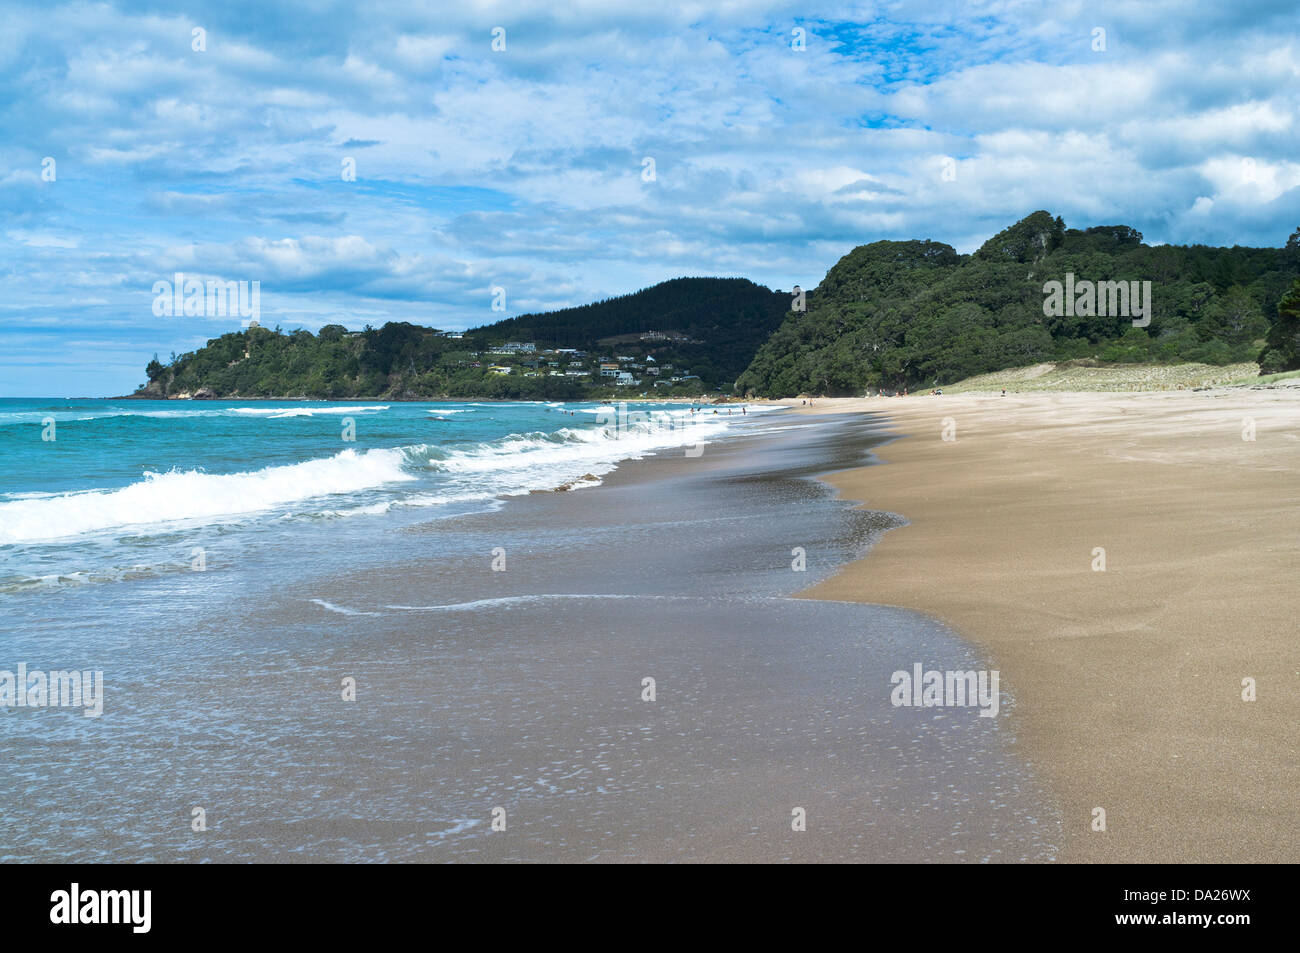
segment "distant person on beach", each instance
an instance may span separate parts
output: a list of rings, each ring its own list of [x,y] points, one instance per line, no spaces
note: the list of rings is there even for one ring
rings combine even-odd
[[[1001,391],[1001,396],[1004,397],[1006,396],[1006,391],[1004,387]]]

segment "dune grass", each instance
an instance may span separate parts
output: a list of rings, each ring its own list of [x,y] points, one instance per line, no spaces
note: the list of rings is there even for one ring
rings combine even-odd
[[[1196,363],[1182,364],[1103,364],[1085,361],[1068,361],[1057,363],[1045,363],[975,376],[942,388],[945,393],[954,393],[1009,390],[1017,392],[1034,391],[1058,392],[1081,391],[1144,391],[1185,390],[1200,387],[1256,384],[1274,378],[1291,377],[1291,373],[1260,378],[1258,364],[1246,363],[1217,366]]]
[[[1247,376],[1232,382],[1233,385],[1250,386],[1273,384],[1282,381],[1295,381],[1300,384],[1300,370],[1290,371],[1260,376]]]

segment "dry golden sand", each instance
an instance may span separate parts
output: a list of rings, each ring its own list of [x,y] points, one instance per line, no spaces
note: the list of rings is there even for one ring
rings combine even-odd
[[[1016,704],[1012,717],[1021,754],[1033,763],[1059,799],[1067,836],[1062,860],[1081,862],[1297,862],[1300,850],[1300,390],[1031,394],[818,400],[811,412],[868,411],[887,415],[901,438],[877,452],[885,464],[837,474],[828,479],[846,496],[907,517],[911,525],[889,532],[869,555],[803,595],[908,607],[940,618],[989,652]],[[1090,831],[1095,807],[1106,809],[1107,832]],[[1258,701],[1242,700],[1242,680],[1257,682]],[[940,439],[945,417],[956,423],[955,441]],[[1105,548],[1106,571],[1093,571],[1095,547]],[[1256,440],[1243,440],[1243,420],[1255,419]]]

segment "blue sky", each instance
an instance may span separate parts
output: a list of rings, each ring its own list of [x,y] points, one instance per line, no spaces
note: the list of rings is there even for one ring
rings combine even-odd
[[[261,282],[262,324],[287,328],[407,320],[452,329],[494,321],[491,288],[506,289],[506,316],[593,301],[682,275],[745,276],[773,287],[812,286],[852,246],[883,238],[936,238],[964,251],[1040,207],[1075,225],[1130,223],[1151,242],[1280,245],[1300,223],[1300,15],[1294,2],[882,3],[820,5],[756,2],[273,3],[1,3],[0,194],[5,267],[0,272],[0,396],[102,396],[132,391],[151,355],[191,350],[240,323],[227,317],[155,317],[152,286],[179,271],[203,279]],[[505,50],[491,49],[495,27],[505,29]],[[355,182],[342,178],[344,160],[355,161]],[[644,158],[654,158],[654,181],[644,179]]]

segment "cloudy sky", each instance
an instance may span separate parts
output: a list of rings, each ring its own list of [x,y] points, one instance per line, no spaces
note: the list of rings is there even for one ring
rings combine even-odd
[[[741,0],[701,2],[315,3],[229,0],[199,4],[0,2],[0,207],[5,255],[0,275],[0,396],[107,395],[131,391],[155,351],[165,359],[239,326],[238,318],[154,316],[154,284],[179,272],[205,279],[260,281],[262,324],[287,328],[406,320],[457,329],[494,320],[492,288],[505,288],[506,315],[590,302],[682,275],[745,276],[773,287],[812,286],[852,246],[883,238],[933,238],[970,252],[992,233],[1041,207],[1076,225],[1130,223],[1153,242],[1280,245],[1300,223],[1300,13],[1294,0],[882,3],[808,5]]]

